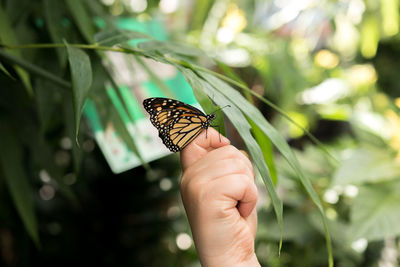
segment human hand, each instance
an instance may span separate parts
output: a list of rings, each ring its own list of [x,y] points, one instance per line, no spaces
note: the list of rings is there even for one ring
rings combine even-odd
[[[257,214],[255,208],[257,200],[257,189],[254,182],[254,173],[251,163],[248,158],[235,147],[230,145],[230,141],[213,129],[208,128],[207,139],[205,130],[181,152],[181,161],[183,172],[181,183],[181,195],[186,210],[200,262],[204,266],[260,266],[254,251],[254,241],[257,225]]]

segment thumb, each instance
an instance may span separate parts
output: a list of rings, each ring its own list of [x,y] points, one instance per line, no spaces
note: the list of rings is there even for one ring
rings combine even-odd
[[[181,163],[183,171],[189,166],[201,158],[210,151],[218,148],[224,146],[229,145],[230,143],[229,139],[228,139],[212,128],[207,128],[209,129],[203,131],[188,145],[181,152]]]

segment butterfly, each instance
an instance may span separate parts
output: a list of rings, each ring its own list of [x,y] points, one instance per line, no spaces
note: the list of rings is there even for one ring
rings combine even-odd
[[[167,98],[148,98],[143,101],[143,105],[145,109],[150,115],[150,120],[159,132],[159,136],[168,149],[173,152],[178,152],[183,149],[201,133],[204,129],[208,129],[215,118],[215,114],[206,115],[198,109],[192,106],[176,100]]]

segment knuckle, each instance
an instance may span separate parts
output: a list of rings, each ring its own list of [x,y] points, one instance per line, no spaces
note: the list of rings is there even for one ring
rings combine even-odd
[[[256,201],[257,203],[258,199],[258,191],[257,186],[253,183],[250,188],[252,200]]]
[[[231,163],[235,166],[235,170],[240,173],[245,173],[247,169],[247,166],[244,161],[238,158],[233,158],[232,160],[233,162]]]
[[[238,151],[237,148],[233,147],[235,146],[229,145],[227,146],[224,147],[225,152],[224,150],[225,153],[224,153],[227,157],[231,157],[235,156]]]

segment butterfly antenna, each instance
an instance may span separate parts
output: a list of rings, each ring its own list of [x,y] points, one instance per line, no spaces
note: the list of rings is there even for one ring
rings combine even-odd
[[[227,105],[221,108],[216,109],[214,112],[211,113],[214,114],[214,113],[227,107],[232,107],[229,105]]]

